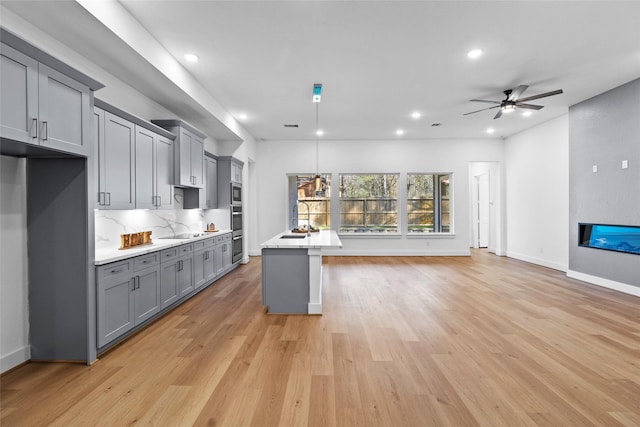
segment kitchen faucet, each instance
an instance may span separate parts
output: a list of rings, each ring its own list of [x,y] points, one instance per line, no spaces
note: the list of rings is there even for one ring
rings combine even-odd
[[[307,236],[310,236],[311,232],[310,217],[310,210],[308,202],[304,201],[298,201],[295,206],[294,204],[293,213],[296,214],[296,218],[299,216],[298,203],[304,203],[307,208]]]

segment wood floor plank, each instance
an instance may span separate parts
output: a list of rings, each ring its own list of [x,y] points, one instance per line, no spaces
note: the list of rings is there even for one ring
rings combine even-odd
[[[261,263],[256,257],[102,356],[91,366],[56,363],[29,363],[0,377],[0,424],[4,426],[92,426],[96,425],[211,426],[381,426],[640,426],[640,299],[567,278],[564,273],[473,249],[471,257],[324,257],[323,316],[268,315],[261,304]]]

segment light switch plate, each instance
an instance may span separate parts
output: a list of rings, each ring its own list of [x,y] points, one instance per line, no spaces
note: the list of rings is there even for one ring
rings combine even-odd
[[[628,167],[628,160],[623,160],[622,163],[622,169],[627,169]]]

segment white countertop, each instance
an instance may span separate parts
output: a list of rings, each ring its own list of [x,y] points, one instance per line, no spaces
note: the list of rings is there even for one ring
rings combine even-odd
[[[152,238],[153,244],[120,250],[117,248],[100,248],[95,250],[95,265],[102,265],[121,260],[137,256],[146,254],[196,241],[205,239],[224,234],[231,233],[233,230],[221,230],[216,232],[207,232],[206,235],[187,239],[172,239]]]
[[[304,238],[280,238],[285,235],[297,235],[297,233],[286,232],[281,233],[261,244],[261,248],[306,248],[310,249],[333,248],[338,248],[342,247],[342,243],[336,232],[333,230],[322,230],[318,232],[313,232],[308,236],[303,234]]]

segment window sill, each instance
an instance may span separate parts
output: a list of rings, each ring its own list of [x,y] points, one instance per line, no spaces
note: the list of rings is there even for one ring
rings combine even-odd
[[[347,239],[354,238],[363,238],[367,239],[372,238],[401,238],[402,234],[398,232],[379,233],[373,232],[338,232],[339,237]]]
[[[454,233],[444,233],[440,232],[440,233],[435,232],[425,233],[417,233],[406,233],[406,237],[410,239],[454,239],[457,235]]]

